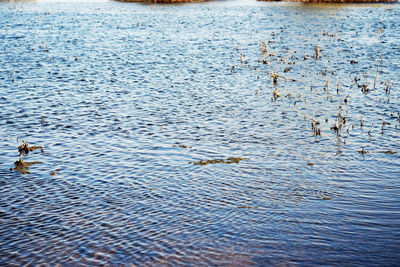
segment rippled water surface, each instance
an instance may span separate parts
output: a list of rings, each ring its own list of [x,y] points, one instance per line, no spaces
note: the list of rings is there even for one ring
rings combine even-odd
[[[260,266],[281,265],[394,266],[400,264],[400,74],[400,5],[306,6],[302,4],[228,1],[181,5],[153,5],[113,2],[22,2],[0,3],[0,265],[47,264],[75,265],[201,265]],[[36,150],[21,158],[26,162],[42,162],[30,166],[26,174],[13,170],[22,139],[31,145],[45,146],[43,152]],[[227,164],[217,161],[228,157],[244,158],[237,163]],[[266,43],[267,52],[262,53],[260,39]],[[275,71],[278,76],[274,85],[273,78]]]

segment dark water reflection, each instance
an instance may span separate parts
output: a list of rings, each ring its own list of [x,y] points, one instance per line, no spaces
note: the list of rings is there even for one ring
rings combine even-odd
[[[400,265],[400,205],[399,116],[400,10],[398,5],[324,6],[313,7],[286,3],[225,2],[185,5],[144,5],[113,2],[91,3],[38,3],[0,4],[0,119],[0,261],[2,265],[40,264],[85,265],[254,265]],[[23,159],[44,162],[30,167],[31,174],[23,174],[9,170],[18,158],[16,138],[45,147],[44,152],[32,152]],[[282,96],[273,101],[274,84],[267,74],[241,67],[240,54],[245,65],[298,80],[294,83],[278,78],[277,92]],[[198,166],[187,163],[201,160],[224,159],[229,157],[246,158],[238,164],[213,164]],[[347,121],[339,136],[331,129],[341,105]],[[267,64],[261,62],[260,40],[266,41],[276,57],[266,56]],[[368,72],[369,93],[362,93],[353,80],[357,76],[363,84]],[[312,118],[320,122],[321,136],[313,136]],[[373,84],[377,61],[381,62],[375,90]],[[313,59],[316,44],[320,47],[321,59]],[[384,91],[387,80],[393,83],[390,95]]]

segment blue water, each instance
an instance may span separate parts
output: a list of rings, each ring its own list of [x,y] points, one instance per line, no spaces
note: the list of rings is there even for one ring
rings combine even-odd
[[[173,5],[78,1],[74,2],[22,2],[0,3],[0,265],[91,265],[121,266],[194,265],[263,266],[400,266],[400,44],[400,5],[310,5],[245,1],[226,1]],[[29,167],[26,174],[13,170],[22,139],[31,145],[45,146],[43,152],[36,150],[21,158],[26,162],[43,162]],[[244,158],[239,163],[196,165],[189,162],[224,159],[230,157]],[[338,133],[331,129],[338,121],[338,112],[346,121]],[[268,53],[262,53],[260,39],[268,44]],[[315,134],[311,124],[316,121],[321,134]],[[279,76],[275,85],[271,76],[276,72]],[[318,60],[315,51],[317,46],[320,50]]]

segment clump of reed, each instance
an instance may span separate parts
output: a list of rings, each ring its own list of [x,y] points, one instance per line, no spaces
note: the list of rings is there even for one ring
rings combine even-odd
[[[19,158],[18,160],[14,162],[14,168],[10,168],[10,171],[17,171],[21,173],[22,174],[30,174],[29,169],[30,166],[41,163],[43,163],[39,161],[31,162],[27,162],[23,161],[22,156],[24,155],[28,155],[30,151],[31,152],[36,150],[39,149],[43,152],[44,147],[40,146],[31,146],[23,140],[22,139],[22,143],[19,147],[18,145]]]
[[[313,118],[312,117],[311,125],[313,132],[313,136],[319,136],[321,135],[320,122],[316,120]]]
[[[327,138],[331,135],[329,129],[334,133],[340,153],[342,145],[346,145],[346,140],[358,135],[354,130],[359,125],[360,131],[371,136],[379,130],[383,134],[392,129],[398,130],[400,126],[400,112],[398,116],[398,122],[394,123],[393,118],[397,119],[393,114],[388,118],[384,117],[374,121],[369,121],[374,118],[372,114],[353,114],[354,111],[359,112],[360,103],[359,99],[364,97],[370,101],[382,101],[375,96],[383,91],[386,95],[384,100],[390,101],[391,94],[394,95],[397,78],[383,79],[386,74],[383,56],[377,57],[374,63],[366,66],[362,58],[355,58],[356,55],[350,52],[350,56],[356,59],[348,59],[344,62],[335,62],[329,51],[329,45],[322,43],[327,37],[329,41],[335,41],[335,34],[324,31],[321,38],[315,43],[310,45],[309,51],[305,51],[304,56],[296,54],[296,50],[284,47],[280,50],[275,44],[277,33],[272,33],[272,41],[259,40],[259,47],[260,55],[252,66],[250,59],[244,60],[245,56],[243,51],[238,52],[238,66],[265,74],[266,85],[272,90],[272,101],[286,102],[285,100],[291,102],[297,114],[303,115],[306,122],[311,124],[312,136],[321,136],[325,129]],[[331,114],[325,114],[325,124],[321,123],[323,119],[318,119],[322,114],[315,116],[314,109],[311,122],[308,115],[303,112],[310,112],[310,105],[317,104],[323,111],[331,109],[320,106],[327,104],[334,103],[339,101],[339,109]],[[311,92],[292,97],[290,92],[285,92],[286,88],[298,86],[305,88],[311,85],[306,82],[314,77],[318,80],[312,80]],[[339,71],[334,69],[339,64],[348,64],[352,65],[352,73],[357,73],[355,77],[351,73],[349,77],[336,75]],[[204,165],[216,163],[224,163],[224,160],[199,161],[197,165]],[[360,93],[349,91],[353,88],[357,88]],[[288,80],[293,82],[296,86],[287,85]],[[232,72],[239,73],[238,68],[232,68]],[[360,154],[364,155],[369,152],[364,149]],[[290,78],[285,75],[299,75]],[[392,154],[397,153],[392,151],[384,154]],[[300,68],[307,68],[306,73]],[[256,95],[258,95],[260,89],[257,89]],[[368,116],[368,121],[362,117]],[[257,74],[258,81],[261,75]],[[347,96],[343,99],[340,95]],[[310,100],[311,104],[305,104]],[[354,115],[358,117],[354,121]],[[322,92],[317,90],[322,88]],[[338,58],[342,58],[340,54]]]
[[[26,140],[22,140],[22,144],[18,147],[18,152],[19,150],[20,155],[27,154],[32,151],[39,149],[43,152],[43,149],[45,149],[41,146],[30,146],[24,141]]]

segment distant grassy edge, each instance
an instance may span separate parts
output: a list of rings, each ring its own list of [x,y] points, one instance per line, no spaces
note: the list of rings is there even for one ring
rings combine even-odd
[[[196,2],[204,2],[209,0],[115,0],[113,1],[128,2],[138,2],[155,3],[179,3]]]
[[[259,1],[272,1],[293,2],[312,3],[396,3],[399,1],[397,0],[256,0]]]

